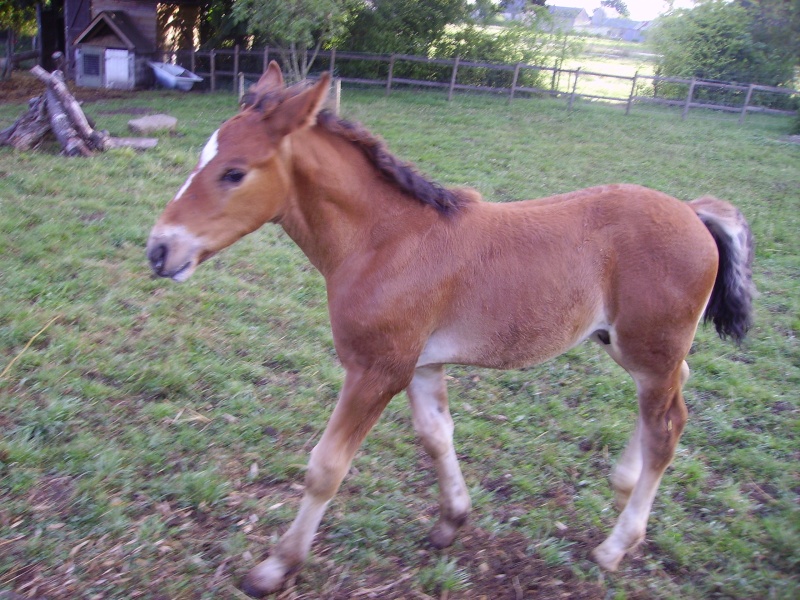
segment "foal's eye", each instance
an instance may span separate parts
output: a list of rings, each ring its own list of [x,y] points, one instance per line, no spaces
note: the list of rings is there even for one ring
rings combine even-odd
[[[232,184],[239,184],[244,178],[246,174],[243,170],[237,169],[229,169],[220,178],[222,182]]]

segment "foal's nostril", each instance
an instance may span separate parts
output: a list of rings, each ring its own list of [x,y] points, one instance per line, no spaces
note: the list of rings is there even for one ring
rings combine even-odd
[[[155,273],[160,275],[165,263],[167,252],[167,247],[163,244],[159,244],[150,249],[148,256],[152,269]]]

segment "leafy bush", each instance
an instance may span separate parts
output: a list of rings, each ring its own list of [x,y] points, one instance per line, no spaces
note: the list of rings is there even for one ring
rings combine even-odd
[[[717,0],[698,5],[694,9],[678,11],[664,18],[654,30],[651,38],[657,51],[661,56],[657,69],[658,74],[666,76],[757,83],[776,86],[792,84],[795,58],[793,51],[777,41],[779,37],[777,33],[771,38],[765,33],[755,9],[746,8],[736,3]]]

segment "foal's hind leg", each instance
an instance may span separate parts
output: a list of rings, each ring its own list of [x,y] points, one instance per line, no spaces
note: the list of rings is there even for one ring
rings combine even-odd
[[[598,563],[607,570],[615,571],[625,553],[643,540],[650,511],[662,476],[674,456],[676,446],[687,420],[687,413],[680,387],[688,374],[683,362],[667,375],[639,374],[634,376],[637,383],[640,413],[637,429],[638,434],[629,448],[633,457],[638,446],[641,457],[641,470],[625,506],[610,536],[594,550],[593,554]],[[635,466],[638,461],[631,457],[629,464]]]
[[[442,366],[425,366],[417,369],[407,391],[413,414],[413,423],[425,449],[434,461],[440,489],[440,519],[430,532],[430,542],[439,549],[451,545],[459,529],[467,519],[471,504],[466,485],[459,467],[452,440],[454,427],[448,406],[447,392],[444,377],[444,370]]]
[[[641,427],[641,419],[638,419],[636,427],[629,442],[613,470],[610,478],[612,487],[615,491],[617,508],[621,511],[625,508],[641,473],[642,468]],[[681,367],[680,387],[682,388],[688,379],[690,372],[687,362],[683,361]]]

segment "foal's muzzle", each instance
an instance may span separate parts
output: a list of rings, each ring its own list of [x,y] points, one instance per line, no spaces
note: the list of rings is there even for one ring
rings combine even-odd
[[[161,227],[163,228],[155,228],[147,243],[146,254],[149,263],[155,275],[170,278],[181,283],[190,277],[201,260],[204,252],[204,247],[200,239],[181,228]]]
[[[147,255],[151,268],[156,275],[164,277],[167,273],[164,273],[164,268],[168,251],[166,244],[158,244],[147,250]]]

